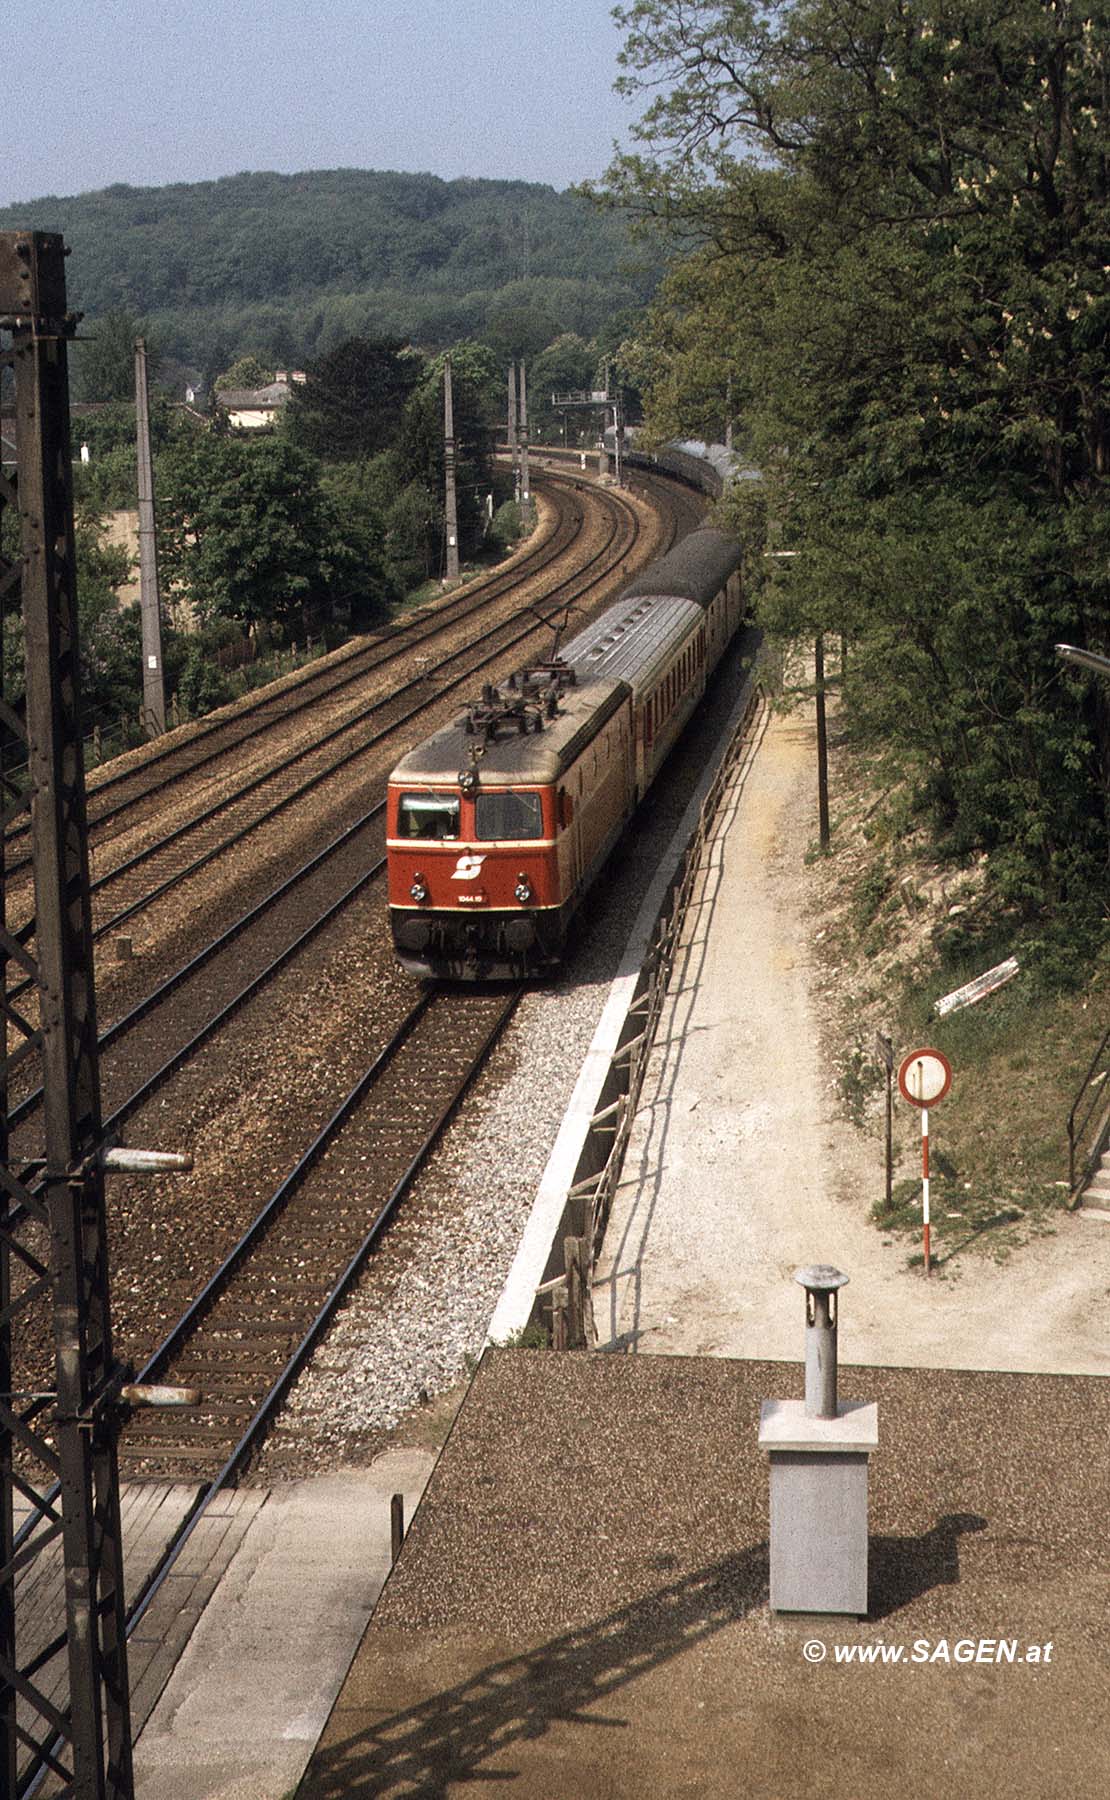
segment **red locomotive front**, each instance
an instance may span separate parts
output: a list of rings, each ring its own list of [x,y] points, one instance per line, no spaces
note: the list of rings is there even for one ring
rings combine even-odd
[[[557,799],[551,786],[512,787],[491,785],[468,769],[451,785],[417,783],[397,774],[389,787],[387,821],[390,908],[394,941],[401,961],[412,973],[442,973],[449,964],[457,974],[517,974],[546,967],[557,954],[560,940]]]

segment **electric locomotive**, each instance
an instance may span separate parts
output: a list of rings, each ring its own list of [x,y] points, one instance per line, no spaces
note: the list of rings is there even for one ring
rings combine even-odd
[[[706,681],[741,621],[740,548],[730,534],[703,526],[629,583],[613,606],[565,645],[559,657],[521,670],[498,688],[488,686],[466,712],[405,756],[390,775],[387,803],[387,843],[391,928],[398,957],[416,975],[473,980],[547,973],[558,965],[571,921],[704,691]]]

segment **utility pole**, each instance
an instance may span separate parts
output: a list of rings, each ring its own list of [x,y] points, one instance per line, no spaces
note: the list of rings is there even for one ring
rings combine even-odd
[[[830,845],[825,675],[823,633],[818,633],[815,640],[815,680],[819,818],[819,844],[822,852],[827,852]]]
[[[526,507],[530,502],[529,461],[527,408],[526,367],[522,358],[519,366],[520,396],[519,425],[521,460],[521,501]]]
[[[0,366],[13,369],[17,422],[16,477],[0,476],[0,501],[18,516],[22,543],[13,563],[0,562],[0,602],[15,623],[21,609],[27,697],[4,705],[0,755],[15,762],[26,756],[30,779],[25,787],[0,775],[5,820],[30,815],[35,915],[14,938],[4,927],[0,882],[0,1000],[5,1024],[0,1135],[4,1172],[0,1204],[0,1789],[14,1796],[35,1776],[51,1769],[73,1800],[131,1800],[133,1788],[117,1453],[120,1369],[112,1353],[100,1103],[80,705],[67,353],[78,319],[66,311],[64,245],[57,233],[0,231]],[[43,1652],[15,1627],[26,1590],[17,1577],[53,1544],[64,1562],[64,1620]],[[53,1393],[40,1397],[12,1393],[13,1326],[28,1323],[26,1305],[37,1293],[54,1331]],[[11,1073],[38,1053],[44,1098],[37,1143],[10,1160],[6,1106]],[[36,991],[31,1002],[13,997],[29,975]],[[14,1491],[27,1515],[13,1533]],[[49,1258],[28,1231],[48,1234]]]
[[[514,361],[509,364],[508,379],[508,435],[513,474],[514,498],[518,503],[521,497],[520,484],[518,432],[517,427],[517,408],[516,365]]]
[[[143,675],[143,723],[149,737],[164,734],[166,725],[160,600],[156,552],[153,474],[150,438],[149,403],[145,340],[137,339],[135,348],[136,418],[138,483],[140,599]]]
[[[452,365],[449,354],[444,360],[444,435],[446,563],[446,577],[449,582],[459,578],[459,561],[454,431],[453,418]]]

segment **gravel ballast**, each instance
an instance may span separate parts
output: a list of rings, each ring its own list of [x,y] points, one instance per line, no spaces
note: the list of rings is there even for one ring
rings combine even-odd
[[[617,968],[639,900],[671,843],[691,790],[709,762],[725,751],[723,732],[751,644],[745,642],[726,658],[704,709],[589,903],[589,924],[561,979],[528,991],[458,1126],[444,1138],[362,1281],[293,1394],[258,1463],[257,1479],[273,1479],[341,1461],[364,1461],[411,1408],[453,1386],[468,1374],[477,1360],[548,1158]]]

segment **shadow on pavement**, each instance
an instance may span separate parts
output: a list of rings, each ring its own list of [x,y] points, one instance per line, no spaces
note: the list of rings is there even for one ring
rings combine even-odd
[[[610,1730],[625,1730],[627,1719],[587,1712],[637,1678],[691,1648],[766,1603],[768,1590],[767,1545],[761,1544],[694,1573],[584,1627],[558,1637],[522,1655],[487,1665],[474,1676],[411,1708],[381,1718],[345,1740],[318,1749],[296,1800],[361,1800],[397,1792],[430,1797],[445,1794],[449,1784],[466,1781],[495,1782],[515,1779],[517,1771],[482,1769],[482,1764],[514,1743],[542,1738],[555,1723],[568,1722]]]
[[[869,1551],[869,1621],[885,1618],[937,1586],[958,1584],[960,1578],[959,1541],[961,1536],[987,1530],[988,1519],[973,1513],[943,1515],[930,1531],[916,1538],[871,1536]]]

